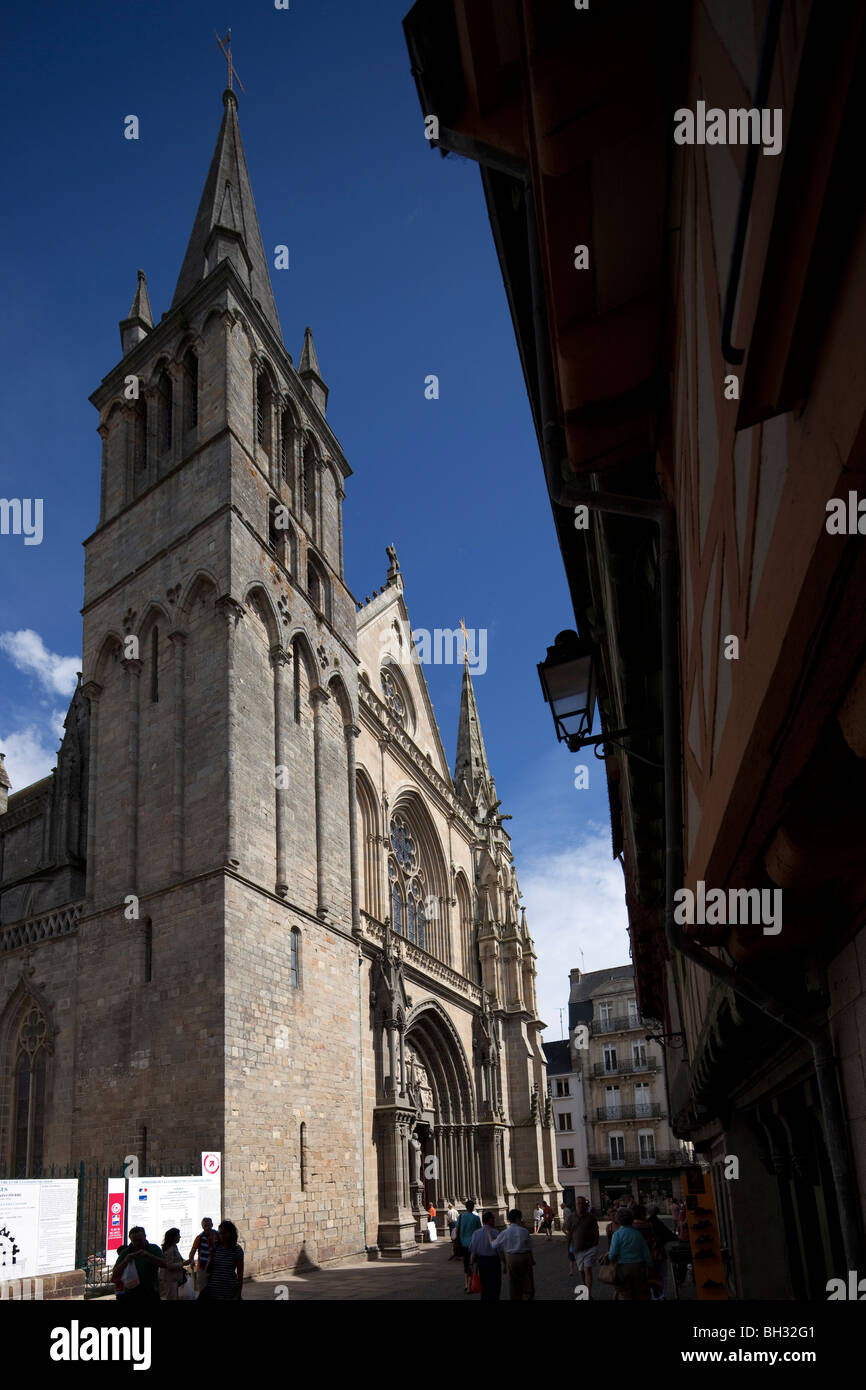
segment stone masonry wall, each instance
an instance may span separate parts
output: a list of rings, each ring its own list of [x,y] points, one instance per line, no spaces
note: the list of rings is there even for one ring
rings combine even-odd
[[[360,1107],[361,1083],[358,1038],[358,948],[354,942],[231,877],[227,886],[225,979],[226,1001],[226,1141],[224,1155],[224,1212],[239,1225],[251,1273],[291,1268],[302,1255],[317,1263],[358,1252],[364,1247]],[[292,926],[300,928],[300,987],[291,984],[289,939]],[[301,1124],[306,1126],[305,1183],[301,1182]]]

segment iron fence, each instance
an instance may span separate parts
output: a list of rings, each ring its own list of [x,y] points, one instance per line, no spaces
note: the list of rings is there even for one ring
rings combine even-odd
[[[127,1175],[124,1159],[103,1163],[82,1161],[78,1163],[41,1165],[28,1177],[39,1179],[78,1179],[78,1206],[76,1238],[75,1269],[83,1269],[85,1276],[85,1297],[94,1295],[109,1287],[109,1273],[116,1259],[106,1251],[107,1217],[107,1183],[109,1178],[122,1178]],[[151,1177],[197,1176],[197,1170],[189,1164],[148,1164],[146,1176]],[[163,1232],[149,1233],[151,1240],[161,1241]]]

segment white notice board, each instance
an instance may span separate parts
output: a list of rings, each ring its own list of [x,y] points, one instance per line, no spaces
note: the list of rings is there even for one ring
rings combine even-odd
[[[71,1271],[75,1267],[78,1179],[0,1180],[0,1281]]]
[[[220,1178],[190,1176],[172,1177],[136,1177],[129,1180],[129,1196],[128,1229],[137,1226],[144,1226],[149,1243],[161,1245],[165,1231],[173,1226],[181,1230],[179,1248],[182,1255],[186,1259],[193,1240],[200,1232],[202,1217],[210,1217],[216,1229],[220,1221]]]

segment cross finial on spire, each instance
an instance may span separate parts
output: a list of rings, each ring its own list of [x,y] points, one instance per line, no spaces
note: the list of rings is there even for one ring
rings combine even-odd
[[[233,78],[236,78],[241,91],[245,93],[245,89],[239,77],[234,70],[231,49],[231,30],[229,29],[224,39],[223,39],[214,31],[219,46],[227,60],[228,70],[228,91],[233,90]]]
[[[465,623],[465,619],[461,618],[460,622],[460,626],[463,636],[463,641],[464,649],[463,656],[464,664],[468,664],[469,654],[469,645],[468,632]]]

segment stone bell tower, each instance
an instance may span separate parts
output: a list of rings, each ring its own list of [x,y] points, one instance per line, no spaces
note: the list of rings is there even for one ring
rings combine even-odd
[[[143,271],[121,330],[122,357],[91,397],[100,415],[102,478],[99,525],[86,543],[83,691],[91,710],[86,904],[81,937],[86,963],[76,1150],[103,1152],[136,1153],[146,1143],[146,1161],[195,1162],[202,1148],[223,1152],[224,1212],[241,1220],[248,1252],[260,1269],[292,1261],[313,1229],[312,1257],[328,1258],[360,1249],[359,1057],[343,1049],[333,1068],[312,1061],[341,1018],[357,1027],[358,878],[355,810],[356,610],[343,575],[342,504],[349,467],[325,416],[328,394],[309,327],[297,371],[283,340],[238,124],[237,98],[228,90],[218,137],[171,306],[155,323]],[[327,1110],[335,1162],[324,1165],[321,1117]],[[317,1231],[304,1212],[326,1208],[331,1215]]]

